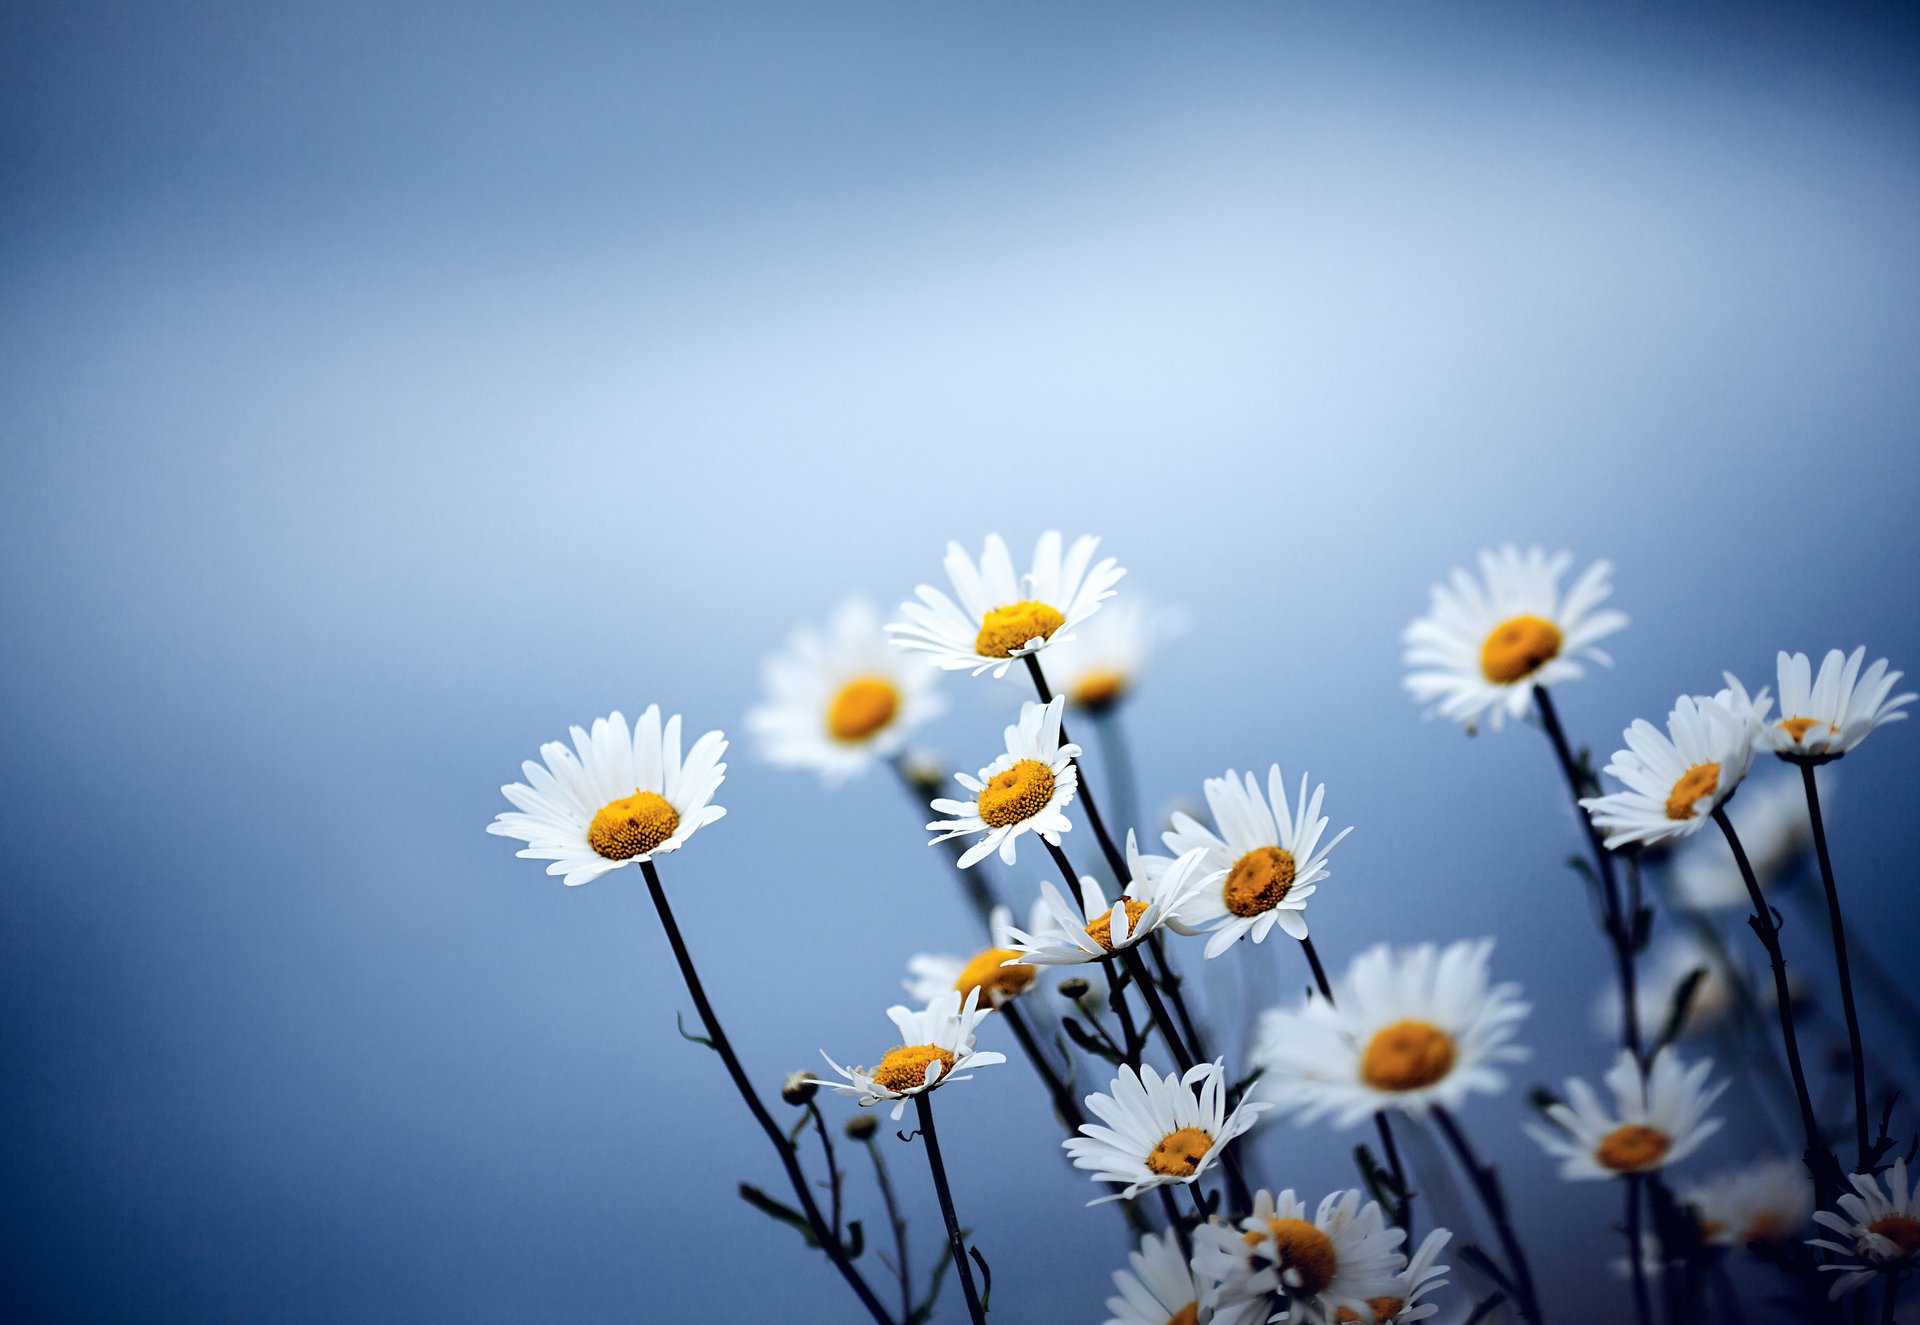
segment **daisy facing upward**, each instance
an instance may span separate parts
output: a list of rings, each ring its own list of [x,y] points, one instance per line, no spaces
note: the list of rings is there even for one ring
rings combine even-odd
[[[1554,1129],[1528,1122],[1525,1129],[1544,1150],[1561,1161],[1560,1176],[1568,1180],[1607,1179],[1655,1171],[1688,1157],[1721,1127],[1721,1120],[1705,1114],[1729,1083],[1705,1084],[1713,1066],[1710,1059],[1686,1068],[1671,1048],[1656,1052],[1645,1075],[1631,1053],[1623,1049],[1604,1079],[1614,1102],[1610,1109],[1583,1079],[1565,1081],[1566,1102],[1549,1105],[1546,1110]]]
[[[982,1005],[981,990],[975,987],[963,1001],[958,991],[948,991],[917,1012],[904,1006],[890,1007],[887,1014],[898,1030],[902,1043],[886,1052],[875,1067],[843,1067],[822,1051],[822,1055],[842,1080],[811,1079],[839,1093],[856,1096],[862,1106],[893,1100],[892,1118],[898,1121],[908,1100],[947,1083],[969,1079],[968,1069],[1005,1063],[1005,1056],[995,1051],[976,1051],[974,1031],[991,1011]]]
[[[1078,746],[1061,742],[1060,731],[1064,697],[1057,696],[1045,706],[1031,700],[1023,704],[1018,722],[1005,728],[1005,752],[974,777],[956,773],[955,778],[971,795],[971,801],[937,798],[930,803],[933,811],[950,817],[925,825],[937,834],[929,845],[972,834],[985,834],[958,858],[959,868],[966,869],[997,850],[1004,864],[1016,864],[1018,837],[1032,831],[1058,847],[1060,835],[1072,829],[1065,812],[1078,787],[1078,771],[1074,762],[1080,751]]]
[[[1106,1094],[1091,1094],[1084,1100],[1088,1111],[1101,1122],[1082,1124],[1078,1135],[1062,1142],[1075,1167],[1090,1171],[1094,1181],[1125,1185],[1120,1192],[1094,1199],[1090,1205],[1134,1197],[1159,1185],[1196,1183],[1221,1156],[1227,1145],[1250,1128],[1269,1104],[1242,1100],[1230,1113],[1226,1106],[1227,1086],[1223,1061],[1197,1065],[1180,1077],[1159,1075],[1149,1064],[1136,1070],[1123,1063]]]

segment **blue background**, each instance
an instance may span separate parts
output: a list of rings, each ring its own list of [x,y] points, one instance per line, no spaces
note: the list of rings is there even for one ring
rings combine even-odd
[[[1916,671],[1914,480],[1920,290],[1920,91],[1913,24],[1893,10],[1335,6],[387,7],[11,5],[0,20],[0,410],[3,414],[0,797],[10,848],[0,907],[0,1293],[12,1318],[72,1321],[850,1319],[852,1303],[826,1267],[731,1194],[779,1175],[713,1061],[673,1032],[685,995],[632,873],[568,891],[483,831],[519,761],[573,722],[652,701],[737,734],[765,651],[854,588],[889,604],[937,573],[945,539],[1096,530],[1145,590],[1191,614],[1130,713],[1151,804],[1188,796],[1225,766],[1311,767],[1354,832],[1313,909],[1314,934],[1336,967],[1366,943],[1500,934],[1497,967],[1535,999],[1526,1083],[1604,1066],[1587,1005],[1607,969],[1563,857],[1577,843],[1543,741],[1526,728],[1469,742],[1400,693],[1397,634],[1446,568],[1507,537],[1611,557],[1632,629],[1613,642],[1618,665],[1561,697],[1575,736],[1597,746],[1728,668],[1769,681],[1774,649],[1865,644]],[[753,764],[737,739],[722,822],[665,865],[669,888],[743,1053],[758,1075],[876,1052],[909,953],[970,946],[969,917],[897,789],[876,776],[836,793]],[[1098,1320],[1119,1228],[1060,1161],[1038,1088],[1014,1065],[947,1095],[945,1148],[1010,1317]],[[1834,833],[1842,882],[1884,959],[1909,951],[1918,731],[1908,723],[1848,759]],[[1502,1167],[1562,1318],[1614,1293],[1611,1190],[1563,1187],[1521,1136],[1519,1089],[1466,1115]],[[966,767],[989,759],[1019,692],[959,676],[937,742]],[[1343,1137],[1272,1128],[1261,1157],[1268,1176],[1315,1192],[1350,1180]],[[917,1149],[895,1148],[925,1262],[937,1222]],[[1284,942],[1250,953],[1290,987],[1306,978]]]

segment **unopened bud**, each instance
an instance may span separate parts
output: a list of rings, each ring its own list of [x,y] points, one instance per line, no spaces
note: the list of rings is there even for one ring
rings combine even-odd
[[[1076,977],[1062,981],[1058,987],[1060,994],[1076,1002],[1086,997],[1090,991],[1091,986],[1086,979]]]
[[[845,1136],[856,1141],[864,1141],[874,1135],[878,1128],[878,1118],[870,1112],[859,1112],[850,1117],[844,1126]]]
[[[801,1107],[810,1103],[817,1096],[818,1084],[805,1073],[795,1072],[786,1077],[781,1089],[781,1097],[787,1103],[795,1107]]]
[[[900,768],[907,782],[917,793],[928,796],[938,793],[948,781],[948,771],[943,763],[929,751],[917,750],[906,754],[901,761]]]

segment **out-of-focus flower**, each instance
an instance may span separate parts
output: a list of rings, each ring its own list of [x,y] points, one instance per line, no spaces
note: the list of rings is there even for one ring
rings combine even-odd
[[[1068,641],[1051,645],[1045,666],[1054,691],[1065,694],[1073,707],[1094,714],[1106,713],[1124,701],[1133,691],[1156,645],[1179,632],[1179,615],[1141,601],[1130,594],[1129,598],[1106,606]]]
[[[1782,758],[1823,762],[1846,755],[1880,725],[1907,718],[1902,709],[1920,696],[1910,692],[1888,697],[1903,673],[1889,670],[1889,661],[1882,657],[1861,673],[1866,649],[1862,645],[1849,656],[1834,648],[1826,655],[1815,678],[1807,655],[1779,653],[1777,663],[1780,709],[1779,720],[1767,725],[1760,740]]]
[[[969,957],[922,953],[910,957],[904,987],[913,999],[928,1003],[952,990],[964,995],[979,987],[986,1005],[997,1009],[1030,988],[1038,973],[1034,965],[1018,962],[1020,954],[1014,947],[1011,910],[1003,905],[994,907],[989,916],[990,945]],[[1037,929],[1045,914],[1041,903],[1036,901],[1030,922]]]
[[[929,844],[978,833],[986,834],[959,857],[958,866],[966,869],[996,850],[1007,865],[1016,863],[1016,841],[1025,832],[1036,832],[1053,845],[1072,827],[1064,811],[1076,794],[1079,776],[1073,761],[1081,751],[1077,745],[1061,743],[1060,734],[1064,698],[1056,695],[1050,703],[1025,702],[1018,721],[1004,729],[1006,752],[980,771],[978,778],[956,773],[955,779],[972,794],[972,801],[934,798],[931,809],[950,818],[930,822],[925,826],[938,834]]]
[[[901,1045],[887,1051],[875,1068],[843,1067],[823,1052],[822,1056],[843,1080],[813,1079],[838,1093],[857,1096],[862,1106],[893,1099],[892,1118],[899,1119],[908,1099],[952,1082],[970,1079],[969,1069],[1005,1063],[1002,1053],[975,1050],[975,1029],[990,1014],[977,989],[962,999],[958,991],[949,991],[918,1011],[899,1005],[886,1011],[900,1033]]]
[[[1741,784],[1740,793],[1725,806],[1762,890],[1779,881],[1812,849],[1811,822],[1804,788],[1798,776],[1752,774]],[[1689,909],[1706,910],[1750,906],[1750,899],[1735,860],[1723,841],[1700,838],[1685,841],[1673,855],[1671,877],[1676,899]],[[1816,776],[1824,808],[1833,782],[1833,775],[1825,771]]]
[[[1089,1205],[1132,1198],[1156,1186],[1196,1182],[1216,1161],[1227,1145],[1250,1128],[1267,1104],[1243,1099],[1230,1113],[1226,1106],[1227,1086],[1223,1062],[1195,1065],[1181,1077],[1159,1075],[1151,1065],[1121,1066],[1107,1093],[1087,1096],[1086,1107],[1100,1122],[1081,1124],[1079,1134],[1062,1142],[1075,1167],[1090,1171],[1094,1181],[1124,1184],[1123,1191],[1094,1199]]]
[[[1653,1043],[1664,1030],[1678,988],[1696,972],[1701,973],[1690,1000],[1681,1032],[1683,1038],[1721,1023],[1734,1005],[1735,992],[1731,974],[1720,957],[1699,941],[1682,933],[1661,942],[1654,950],[1640,959],[1636,1003],[1640,1042]],[[1594,1022],[1607,1039],[1617,1039],[1621,1028],[1622,1012],[1618,989],[1610,982],[1594,994]]]
[[[1566,1102],[1549,1105],[1546,1112],[1557,1128],[1528,1123],[1525,1130],[1549,1153],[1560,1160],[1560,1176],[1569,1180],[1612,1178],[1657,1170],[1686,1158],[1722,1126],[1722,1120],[1704,1115],[1728,1083],[1707,1084],[1713,1061],[1705,1059],[1688,1069],[1670,1048],[1655,1054],[1645,1076],[1632,1054],[1624,1048],[1604,1079],[1615,1100],[1611,1111],[1585,1081],[1572,1078],[1565,1082]]]
[[[1196,1325],[1200,1303],[1213,1284],[1195,1273],[1173,1236],[1162,1237],[1151,1233],[1143,1235],[1137,1250],[1129,1254],[1129,1268],[1114,1271],[1113,1280],[1119,1294],[1106,1300],[1109,1316],[1103,1325]]]
[[[1680,1203],[1692,1208],[1698,1218],[1702,1239],[1713,1246],[1742,1247],[1756,1241],[1772,1244],[1784,1243],[1804,1227],[1813,1213],[1814,1189],[1804,1163],[1797,1159],[1771,1156],[1712,1176],[1679,1192]]]

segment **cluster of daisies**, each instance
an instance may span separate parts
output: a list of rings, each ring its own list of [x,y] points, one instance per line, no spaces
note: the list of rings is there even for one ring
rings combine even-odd
[[[1540,1320],[1539,1302],[1491,1169],[1479,1162],[1457,1115],[1477,1095],[1497,1094],[1528,1051],[1514,1040],[1530,1009],[1516,985],[1494,981],[1492,939],[1365,949],[1331,980],[1312,946],[1307,911],[1350,827],[1333,831],[1324,784],[1231,769],[1201,786],[1207,819],[1176,812],[1150,852],[1126,824],[1117,842],[1102,823],[1068,718],[1110,725],[1175,618],[1114,596],[1125,571],[1094,540],[1048,532],[1022,571],[998,535],[976,557],[950,543],[944,589],[923,583],[889,623],[866,601],[847,601],[820,628],[802,627],[766,666],[765,700],[745,718],[765,760],[840,784],[882,764],[923,792],[936,780],[914,736],[946,709],[938,674],[955,670],[1033,684],[990,763],[952,774],[957,793],[930,796],[927,829],[981,903],[985,944],[966,953],[918,953],[904,964],[909,1004],[887,1009],[897,1039],[871,1062],[799,1079],[796,1100],[821,1087],[930,1122],[931,1094],[1008,1058],[979,1044],[1001,1024],[1056,1094],[1066,1158],[1101,1188],[1091,1203],[1128,1202],[1139,1237],[1108,1303],[1111,1325],[1414,1322],[1437,1314],[1451,1232],[1434,1228],[1410,1246],[1413,1201],[1437,1176],[1402,1171],[1392,1128],[1432,1129],[1480,1201],[1501,1246],[1474,1259],[1525,1319]],[[1757,1001],[1713,914],[1748,901],[1807,853],[1807,801],[1786,779],[1729,806],[1761,752],[1810,768],[1839,759],[1915,699],[1893,692],[1901,673],[1834,651],[1815,673],[1805,655],[1780,654],[1777,701],[1729,676],[1714,694],[1681,696],[1662,729],[1637,720],[1604,771],[1619,789],[1572,788],[1606,854],[1658,856],[1682,930],[1644,957],[1624,956],[1640,1001],[1603,998],[1596,1019],[1624,1044],[1600,1085],[1570,1079],[1527,1129],[1567,1178],[1659,1182],[1723,1126],[1712,1110],[1730,1084],[1679,1045]],[[1405,631],[1406,688],[1435,715],[1495,730],[1538,709],[1559,739],[1546,688],[1579,679],[1627,617],[1608,608],[1610,569],[1597,562],[1562,590],[1572,557],[1502,547],[1433,589],[1430,611]],[[514,808],[489,825],[572,886],[638,864],[659,896],[654,862],[718,819],[726,740],[709,731],[682,754],[680,720],[650,706],[632,728],[618,712],[547,746],[504,793]],[[1836,1238],[1802,1239],[1836,1275],[1835,1296],[1920,1261],[1920,1219],[1900,1165],[1857,1173],[1820,1213],[1805,1164],[1764,1159],[1678,1189],[1673,1207],[1691,1213],[1696,1249],[1788,1244],[1815,1218]],[[1241,1077],[1204,1051],[1204,1031],[1181,997],[1180,958],[1203,963],[1266,943],[1276,930],[1302,949],[1317,981],[1310,995],[1259,1016]],[[1367,1168],[1365,1185],[1309,1202],[1255,1181],[1247,1134],[1278,1119],[1376,1128],[1393,1170]],[[1024,867],[1042,872],[1020,921],[985,878]],[[1684,842],[1711,821],[1748,850],[1710,854]],[[1668,1248],[1627,1249],[1636,1276],[1671,1263]],[[1102,1059],[1113,1069],[1102,1089],[1080,1094],[1075,1072]],[[954,1263],[979,1318],[967,1257],[949,1209]]]

